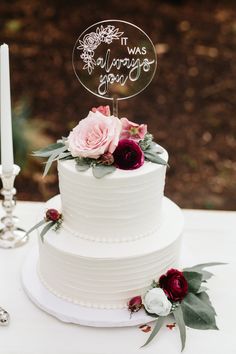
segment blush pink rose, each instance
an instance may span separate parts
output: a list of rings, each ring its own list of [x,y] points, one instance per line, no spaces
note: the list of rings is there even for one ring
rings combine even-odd
[[[122,130],[120,138],[123,139],[130,139],[138,141],[144,139],[144,137],[147,132],[147,126],[146,124],[142,124],[140,125],[130,121],[126,118],[121,118],[122,128]]]
[[[79,123],[70,133],[67,140],[68,148],[71,153],[73,157],[85,157],[97,159],[106,152],[113,153],[115,149],[118,144],[121,130],[121,124],[120,120],[116,117],[112,116],[107,117],[98,111],[94,112],[90,111],[88,116],[84,119],[79,122]]]
[[[104,115],[106,116],[110,116],[111,115],[110,113],[110,109],[109,105],[105,106],[100,106],[96,108],[97,107],[93,107],[92,110],[92,112],[96,113],[98,111]]]

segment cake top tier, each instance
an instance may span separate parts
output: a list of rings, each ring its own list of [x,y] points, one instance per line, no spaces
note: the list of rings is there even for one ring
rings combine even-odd
[[[92,241],[110,243],[117,243],[131,241],[148,236],[156,231],[160,226],[162,219],[162,203],[165,179],[166,166],[155,164],[146,160],[140,168],[128,171],[117,168],[114,172],[99,179],[94,177],[92,167],[82,172],[78,171],[73,160],[67,161],[59,161],[58,165],[59,181],[59,187],[62,203],[63,227],[71,232],[75,236]],[[167,161],[168,155],[165,149],[160,156]]]
[[[155,232],[161,225],[162,202],[165,180],[166,166],[168,162],[168,152],[153,141],[153,136],[148,132],[146,124],[139,124],[129,121],[126,117],[121,118],[111,115],[109,106],[101,106],[97,108],[92,108],[87,117],[79,121],[78,125],[71,131],[67,137],[35,153],[35,156],[48,157],[45,174],[54,160],[59,161],[58,167],[59,177],[59,186],[62,202],[62,209],[61,214],[53,208],[51,213],[45,217],[46,225],[41,234],[42,238],[50,227],[57,223],[58,228],[63,220],[63,226],[76,236],[84,239],[101,242],[119,242],[132,241],[149,235]]]

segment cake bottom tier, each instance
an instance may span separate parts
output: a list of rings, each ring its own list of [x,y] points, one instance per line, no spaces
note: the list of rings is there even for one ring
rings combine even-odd
[[[99,243],[82,239],[70,233],[62,227],[59,232],[51,231],[46,234],[44,243],[39,239],[39,255],[38,270],[41,281],[52,293],[66,300],[88,307],[111,309],[126,307],[129,299],[137,295],[143,295],[154,279],[156,279],[169,268],[178,266],[180,250],[181,236],[183,229],[183,217],[179,207],[168,199],[163,198],[162,225],[155,234],[132,242],[110,243]],[[60,196],[56,196],[48,202],[47,207],[60,208]]]

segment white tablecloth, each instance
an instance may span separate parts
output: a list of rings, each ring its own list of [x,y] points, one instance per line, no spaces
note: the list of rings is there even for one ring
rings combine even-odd
[[[26,255],[35,244],[37,238],[33,234],[29,243],[21,248],[9,250],[0,249],[0,305],[10,313],[11,321],[9,327],[0,327],[0,354],[135,354],[142,353],[149,354],[180,353],[180,342],[178,329],[171,330],[166,327],[162,328],[159,334],[149,346],[139,350],[149,335],[136,327],[115,329],[105,329],[91,328],[70,324],[63,323],[37,308],[27,297],[22,289],[20,277],[21,267]],[[236,354],[236,348],[236,284],[236,212],[200,211],[184,210],[186,222],[184,236],[184,251],[187,255],[189,264],[216,261],[227,262],[229,265],[219,266],[210,269],[215,275],[209,282],[209,294],[217,313],[217,324],[220,331],[201,331],[188,329],[185,354]],[[42,203],[19,202],[15,214],[20,217],[20,225],[27,229],[34,224],[38,213],[44,207]]]

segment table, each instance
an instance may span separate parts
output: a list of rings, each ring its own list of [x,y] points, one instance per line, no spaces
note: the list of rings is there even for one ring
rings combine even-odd
[[[27,254],[36,242],[36,235],[32,234],[29,243],[21,248],[8,250],[0,249],[0,305],[10,313],[11,321],[9,327],[0,327],[0,354],[115,354],[135,354],[142,353],[146,354],[163,353],[173,354],[180,353],[180,342],[178,329],[171,330],[166,327],[162,328],[159,334],[147,348],[139,349],[149,335],[136,327],[115,329],[89,328],[61,322],[40,310],[28,299],[21,286],[20,273],[22,264]],[[217,320],[219,331],[200,331],[187,329],[187,341],[184,354],[200,354],[236,354],[235,320],[236,316],[236,258],[236,212],[189,210],[183,210],[186,222],[184,233],[184,252],[186,252],[191,263],[185,265],[193,265],[197,263],[214,261],[227,262],[228,265],[213,267],[211,269],[215,275],[209,282],[209,294],[218,315]],[[44,203],[28,202],[18,202],[15,214],[21,218],[20,226],[28,229],[36,222],[37,216],[44,207]]]

